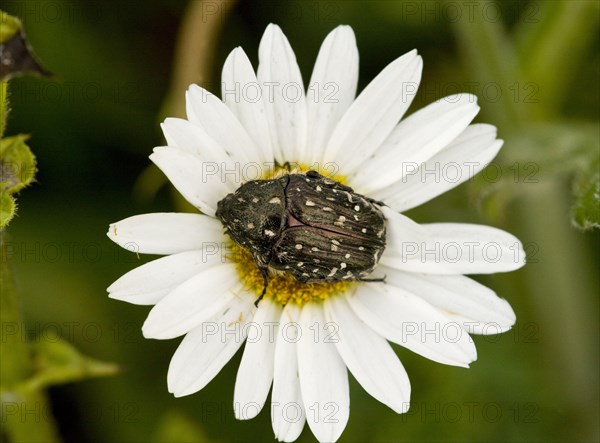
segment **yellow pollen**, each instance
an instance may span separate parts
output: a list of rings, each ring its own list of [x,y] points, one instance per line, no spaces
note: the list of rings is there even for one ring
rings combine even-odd
[[[298,281],[290,272],[277,272],[269,276],[269,283],[264,298],[268,298],[283,305],[290,303],[294,303],[300,306],[309,302],[321,302],[329,297],[337,295],[346,291],[357,282],[344,281],[334,282],[319,282],[303,283]],[[233,242],[231,242],[229,258],[235,263],[241,281],[246,289],[256,293],[257,299],[263,291],[263,277],[252,256],[249,251]]]
[[[266,180],[281,177],[287,174],[302,174],[312,170],[330,179],[334,180],[343,185],[347,185],[347,180],[346,176],[338,174],[336,171],[332,171],[332,167],[328,168],[324,168],[316,164],[317,167],[313,167],[303,164],[293,164],[288,167],[280,166],[276,166],[274,170],[268,171],[261,178]]]

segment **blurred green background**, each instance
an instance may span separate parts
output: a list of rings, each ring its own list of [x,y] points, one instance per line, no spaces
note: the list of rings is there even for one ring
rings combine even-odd
[[[19,212],[8,228],[11,261],[29,337],[33,342],[63,337],[85,355],[122,366],[118,375],[50,387],[48,404],[23,419],[55,417],[61,438],[66,442],[219,441],[273,441],[268,407],[256,419],[242,423],[233,417],[233,388],[241,351],[201,393],[175,400],[166,390],[167,365],[180,340],[144,340],[140,328],[149,309],[108,299],[105,288],[125,272],[153,257],[138,257],[120,249],[104,236],[109,223],[138,213],[177,210],[180,203],[167,185],[157,189],[162,181],[147,159],[153,147],[163,143],[158,123],[166,116],[179,113],[176,100],[184,95],[176,84],[168,101],[180,25],[186,14],[194,16],[193,32],[214,37],[209,47],[183,57],[194,78],[219,95],[220,68],[231,48],[242,46],[256,67],[258,42],[268,22],[280,24],[295,51],[306,82],[322,40],[338,24],[351,24],[356,34],[360,57],[360,90],[389,62],[416,47],[424,58],[423,81],[410,112],[444,96],[465,90],[477,94],[482,111],[476,120],[495,124],[505,144],[492,172],[408,213],[417,221],[460,221],[490,224],[513,232],[526,246],[530,263],[517,272],[478,279],[509,300],[518,317],[514,329],[500,336],[475,336],[479,358],[468,370],[440,365],[395,346],[413,383],[411,412],[400,417],[372,398],[351,378],[351,417],[341,441],[540,441],[599,441],[599,231],[581,231],[571,221],[575,190],[598,154],[599,3],[595,1],[478,2],[310,1],[232,3],[168,1],[47,1],[3,1],[2,9],[21,18],[36,53],[58,79],[18,78],[10,82],[11,109],[7,134],[31,133],[30,145],[38,160],[37,182],[18,196]],[[299,441],[314,441],[306,426]]]

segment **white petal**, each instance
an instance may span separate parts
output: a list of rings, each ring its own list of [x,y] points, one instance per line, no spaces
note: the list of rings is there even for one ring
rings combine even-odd
[[[261,85],[265,103],[275,158],[281,164],[287,161],[294,162],[302,162],[306,141],[306,101],[302,77],[293,51],[286,37],[277,25],[270,24],[265,31],[259,46],[259,64],[257,77]]]
[[[351,173],[368,159],[388,136],[409,107],[416,93],[420,81],[422,68],[422,60],[415,49],[390,63],[360,94],[341,119],[335,129],[327,146],[323,159],[327,162],[336,162],[340,170],[347,174]]]
[[[313,433],[319,442],[334,442],[339,438],[346,426],[349,416],[350,399],[347,369],[335,346],[335,342],[338,340],[335,323],[326,323],[322,304],[308,303],[301,308],[300,323],[302,333],[298,342],[298,364],[300,383],[305,410],[307,410],[307,421]]]
[[[371,283],[358,286],[356,293],[348,297],[350,304],[358,316],[375,331],[389,340],[407,348],[416,353],[437,362],[450,365],[466,367],[477,358],[475,346],[469,335],[459,324],[454,322],[424,300],[410,293],[388,284]]]
[[[381,206],[381,210],[386,220],[386,247],[384,254],[395,256],[401,256],[406,249],[406,244],[410,245],[417,244],[428,241],[431,237],[431,234],[419,224],[407,217],[385,206]]]
[[[177,287],[152,308],[142,328],[143,333],[146,338],[167,339],[178,337],[190,331],[220,311],[238,297],[239,286],[237,270],[233,263],[221,263],[221,258],[213,256],[208,258],[207,268]]]
[[[234,400],[234,409],[236,418],[242,420],[254,418],[261,410],[265,402],[273,380],[274,366],[275,342],[278,330],[277,326],[282,312],[281,305],[266,299],[260,303],[252,322],[248,325],[247,340],[235,383]]]
[[[219,246],[224,239],[222,225],[215,219],[201,214],[171,213],[153,213],[133,216],[110,225],[107,234],[109,238],[120,246],[135,253],[154,254],[172,254],[180,252],[208,248],[212,250]]]
[[[150,159],[158,166],[187,201],[208,215],[214,216],[217,206],[217,202],[229,193],[235,190],[235,184],[226,180],[223,176],[222,172],[214,162],[206,162],[197,156],[176,148],[166,147],[159,147],[154,149],[154,153],[150,155]]]
[[[421,224],[421,226],[431,233],[431,238],[422,242],[407,241],[402,243],[403,253],[399,256],[392,251],[384,251],[380,261],[384,265],[401,270],[431,274],[483,274],[512,271],[521,267],[525,264],[525,255],[522,244],[517,238],[503,230],[488,226],[471,224],[449,223]]]
[[[197,327],[186,335],[173,356],[169,366],[167,381],[169,391],[178,397],[192,394],[200,390],[213,379],[239,348],[245,340],[245,325],[251,320],[254,308],[252,298],[246,293],[244,297],[236,298],[231,304],[210,320]]]
[[[300,310],[295,304],[287,304],[283,310],[275,348],[274,367],[274,374],[271,411],[272,419],[272,425],[276,438],[280,441],[290,442],[296,440],[302,432],[306,418],[301,393],[298,371],[297,342],[300,330],[299,321]]]
[[[398,413],[403,413],[408,410],[410,403],[410,383],[407,373],[389,343],[381,336],[375,332],[356,316],[345,298],[341,297],[332,297],[325,300],[324,306],[327,320],[337,325],[339,340],[335,343],[338,351],[348,368],[357,380],[369,394]]]
[[[353,184],[363,192],[368,194],[384,188],[401,179],[407,168],[416,165],[418,166],[432,157],[454,140],[469,124],[479,111],[476,97],[470,94],[458,94],[443,98],[414,113],[399,123],[389,137],[369,162],[356,171],[355,176],[351,178]]]
[[[358,80],[359,57],[354,34],[351,26],[338,26],[326,37],[319,51],[307,92],[308,132],[306,162],[309,166],[317,163],[320,167],[324,150],[335,127],[355,98]]]
[[[232,158],[228,156],[226,150],[207,134],[205,130],[185,119],[173,118],[167,118],[161,125],[163,132],[169,146],[177,148],[199,157],[205,162],[211,162],[215,163],[217,167],[222,168],[226,166],[232,170],[234,162]]]
[[[516,320],[515,314],[508,302],[497,296],[495,292],[483,285],[467,277],[460,275],[425,275],[395,270],[391,268],[384,267],[380,268],[386,275],[386,283],[417,295],[425,300],[435,307],[456,318],[460,318],[467,324],[462,324],[471,333],[486,334],[494,334],[504,332],[510,329]]]
[[[207,255],[221,255],[221,246],[217,244],[211,247],[206,247],[202,250],[182,252],[157,259],[136,268],[122,276],[107,289],[111,298],[142,305],[154,305],[176,287],[214,263],[207,261]]]
[[[496,139],[496,127],[482,123],[468,126],[452,143],[421,165],[404,163],[403,166],[406,170],[401,179],[392,185],[373,193],[370,197],[383,201],[397,211],[405,211],[428,201],[444,193],[466,181],[486,167],[497,154],[504,141]]]
[[[215,95],[193,83],[186,93],[186,107],[189,120],[205,130],[208,135],[224,148],[234,160],[241,167],[250,162],[261,162],[261,156],[258,148],[231,110]]]
[[[222,72],[222,97],[223,101],[241,123],[258,148],[258,158],[261,163],[267,163],[267,168],[273,161],[273,150],[262,90],[250,61],[242,48],[236,47],[229,55],[224,64]]]

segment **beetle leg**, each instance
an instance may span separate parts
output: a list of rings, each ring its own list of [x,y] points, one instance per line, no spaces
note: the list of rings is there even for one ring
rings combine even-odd
[[[374,204],[378,206],[387,206],[385,203],[380,200],[376,200],[373,198],[365,197],[365,200],[366,198],[368,202]]]
[[[365,277],[361,277],[357,279],[358,281],[365,282],[379,282],[386,283],[386,276],[384,275],[383,277],[371,278]]]
[[[376,200],[371,198],[365,197],[367,201],[368,201],[373,204],[375,204],[381,207],[386,206],[387,208],[387,205],[382,201]]]
[[[263,289],[260,295],[255,301],[254,303],[255,307],[258,307],[259,302],[262,300],[266,292],[268,285],[268,273],[267,268],[263,267],[258,268],[260,269],[263,279]]]

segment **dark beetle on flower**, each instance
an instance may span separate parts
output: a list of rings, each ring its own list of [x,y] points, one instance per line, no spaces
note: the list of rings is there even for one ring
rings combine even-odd
[[[256,303],[262,299],[268,286],[269,268],[290,273],[300,282],[325,282],[382,280],[365,278],[372,272],[385,248],[386,221],[378,206],[383,204],[356,193],[349,187],[321,175],[315,171],[309,171],[305,174],[287,174],[277,179],[257,180],[248,182],[218,202],[216,214],[233,240],[251,253],[264,278],[264,288]]]

